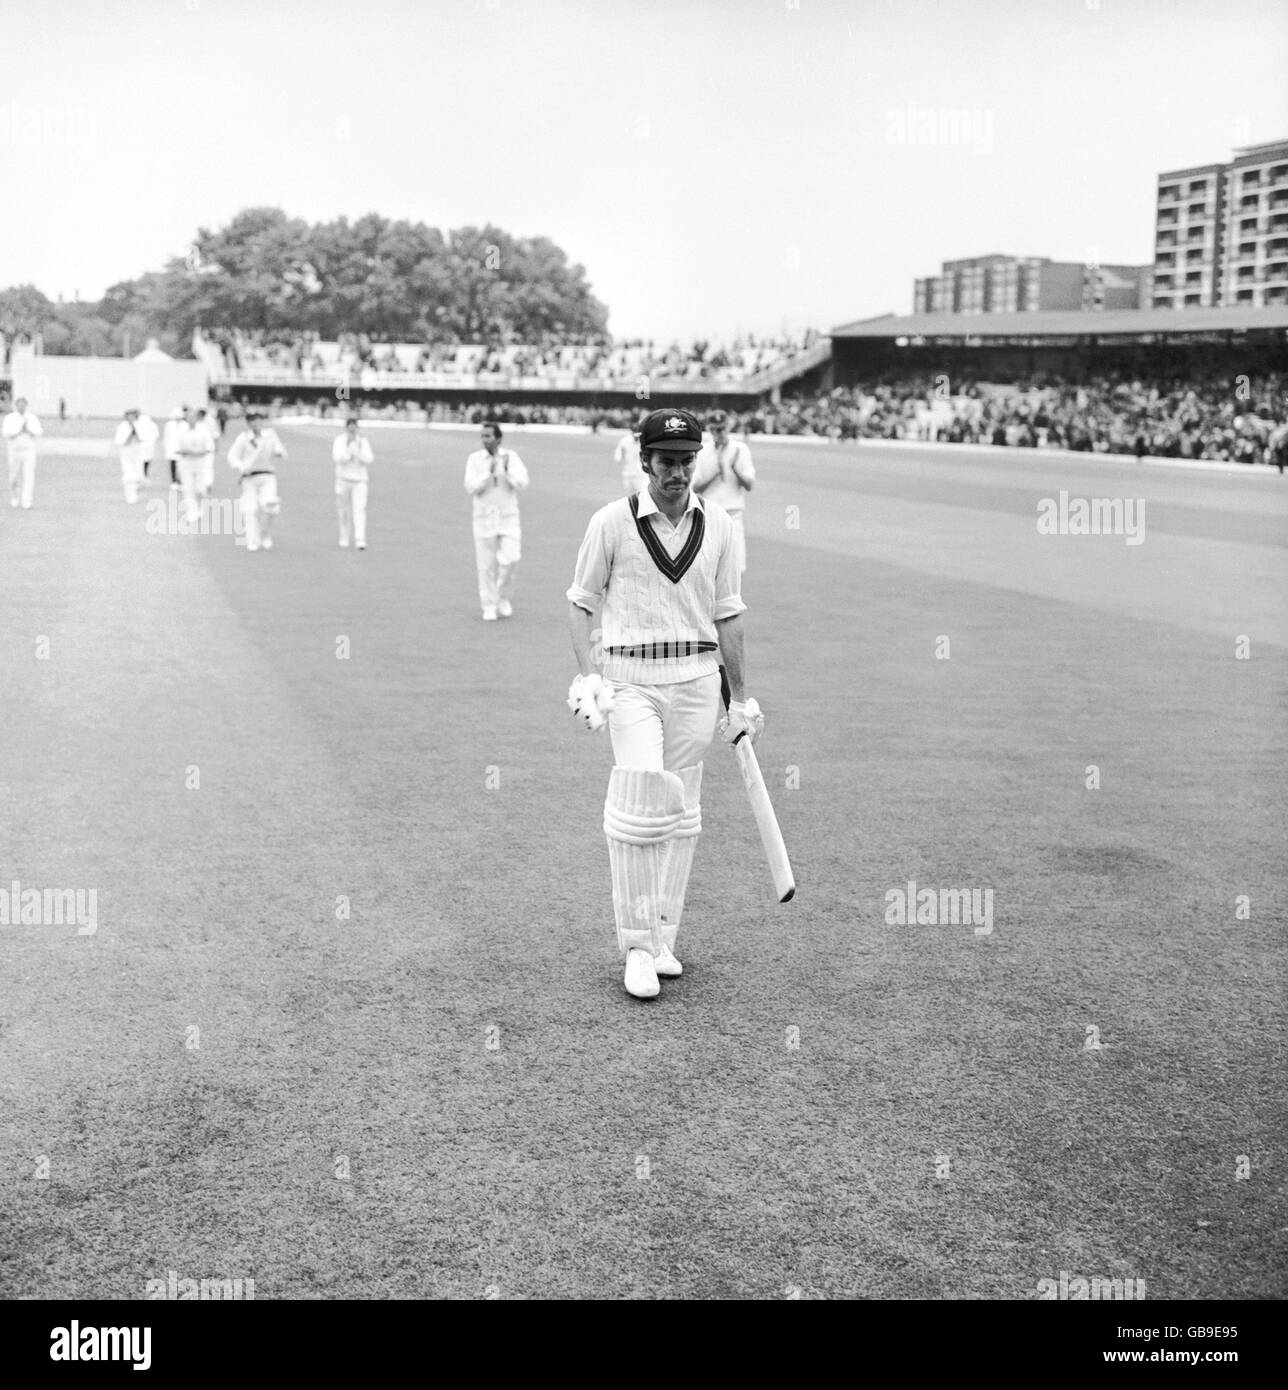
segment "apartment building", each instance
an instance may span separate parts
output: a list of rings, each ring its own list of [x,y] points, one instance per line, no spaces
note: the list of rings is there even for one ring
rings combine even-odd
[[[1164,172],[1158,176],[1152,304],[1155,308],[1260,306],[1288,304],[1288,140],[1235,150],[1232,162]]]

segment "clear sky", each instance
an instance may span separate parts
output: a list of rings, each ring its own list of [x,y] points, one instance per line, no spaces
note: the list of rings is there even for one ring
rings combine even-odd
[[[1288,3],[1278,0],[346,0],[0,0],[0,286],[31,281],[50,295],[91,297],[186,250],[198,226],[217,227],[246,205],[272,204],[311,221],[372,211],[447,228],[490,221],[518,235],[548,234],[585,268],[618,336],[687,337],[832,326],[861,316],[911,310],[911,282],[946,260],[993,251],[1142,264],[1151,259],[1156,173],[1229,158],[1234,146],[1288,137]]]

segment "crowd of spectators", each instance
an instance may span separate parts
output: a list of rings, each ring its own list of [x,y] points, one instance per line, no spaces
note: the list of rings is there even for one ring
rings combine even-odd
[[[614,342],[605,339],[470,343],[384,343],[358,333],[323,342],[316,334],[203,330],[193,345],[218,379],[232,373],[292,377],[305,381],[340,376],[359,384],[376,385],[377,373],[472,378],[484,385],[499,381],[545,385],[604,387],[647,377],[651,380],[705,381],[717,387],[741,382],[811,348],[819,337],[812,329],[797,337],[741,337],[720,346],[704,339],[686,344],[637,339]]]
[[[1238,462],[1288,464],[1288,375],[1270,373],[1229,378],[1213,374],[1163,380],[1104,374],[1077,383],[1051,378],[1005,386],[978,383],[948,383],[941,376],[890,378],[729,414],[734,433],[811,436],[845,440],[878,439],[971,443]],[[365,417],[441,423],[479,423],[488,418],[518,424],[571,424],[608,429],[630,428],[640,408],[441,400],[424,404],[405,399],[367,399],[360,408]],[[282,398],[280,410],[334,417],[349,408],[332,395],[309,400]]]
[[[743,423],[747,432],[808,433],[843,439],[915,439],[1253,463],[1268,462],[1281,445],[1288,417],[1288,376],[1277,373],[1233,377],[1212,372],[1167,379],[1104,373],[1076,382],[1051,378],[1009,386],[952,382],[940,376],[884,380],[759,410]]]

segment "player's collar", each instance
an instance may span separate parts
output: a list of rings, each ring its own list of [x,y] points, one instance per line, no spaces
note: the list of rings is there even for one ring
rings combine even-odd
[[[650,489],[647,485],[637,495],[639,499],[637,514],[640,518],[655,513],[660,514],[660,509],[652,497]],[[702,498],[690,487],[688,504],[685,509],[685,513],[695,509],[702,510],[703,506]]]

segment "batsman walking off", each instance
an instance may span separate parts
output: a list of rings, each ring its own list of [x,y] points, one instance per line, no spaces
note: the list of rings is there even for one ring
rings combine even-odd
[[[569,590],[571,636],[579,672],[569,691],[568,706],[591,732],[608,726],[614,758],[604,808],[617,942],[625,961],[625,988],[638,999],[658,995],[660,979],[683,973],[675,952],[693,856],[701,829],[700,795],[704,756],[719,727],[728,743],[744,732],[754,743],[765,722],[756,702],[744,698],[743,615],[735,529],[725,510],[694,495],[689,485],[703,433],[695,416],[681,408],[653,411],[640,426],[640,456],[649,484],[639,494],[603,506],[589,521]],[[720,664],[724,663],[731,694],[728,716],[721,718]],[[602,652],[592,653],[592,621],[601,608]]]

